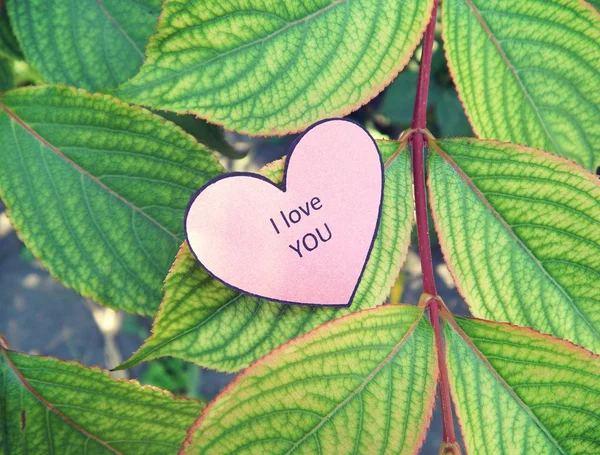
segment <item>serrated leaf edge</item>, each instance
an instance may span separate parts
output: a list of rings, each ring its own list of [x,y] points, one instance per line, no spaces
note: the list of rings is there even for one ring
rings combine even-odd
[[[478,9],[473,5],[472,0],[464,0],[468,7],[473,11],[489,39],[492,40],[501,57],[510,69],[518,84],[532,106],[550,141],[554,144],[554,141],[549,134],[544,123],[542,122],[536,105],[534,105],[520,78],[502,48],[494,37]],[[450,62],[446,35],[446,28],[444,25],[444,16],[442,13],[441,18],[442,31],[441,36],[449,74],[458,96],[461,105],[474,134],[481,140],[486,140],[475,124],[466,108],[466,104],[463,99],[462,90],[459,89],[458,78],[456,77],[455,70]],[[590,10],[596,15],[600,22],[600,11],[598,11],[590,4],[583,0],[575,0],[581,6]],[[526,144],[519,144],[509,143],[513,145],[521,145],[524,147],[530,147]],[[556,157],[564,158],[561,154]],[[499,140],[498,143],[506,143]]]
[[[164,294],[157,313],[153,321],[150,334],[139,348],[126,360],[110,371],[116,371],[123,370],[134,367],[147,360],[144,360],[153,352],[161,348],[180,336],[197,329],[199,325],[187,330],[183,333],[155,347],[146,354],[137,359],[137,354],[143,349],[147,341],[155,335],[155,330],[157,321],[164,311],[164,303],[167,299],[167,291],[164,290],[168,279],[181,261],[182,252],[188,247],[186,241],[184,241],[177,252],[175,259],[168,272],[163,282],[163,288]],[[384,169],[391,165],[400,154],[404,152],[408,153],[408,140],[404,141],[385,140],[382,142],[389,142],[398,143],[398,149],[384,162]],[[284,166],[287,155],[264,166],[257,173],[266,176],[272,171]],[[235,373],[240,369],[231,369],[212,366],[212,370],[224,373]],[[222,306],[217,312],[235,301],[246,294],[239,293]],[[399,264],[404,264],[408,255],[408,245]],[[182,359],[196,364],[195,360],[181,356]],[[160,356],[163,357],[176,358],[170,355]],[[414,224],[414,216],[411,225]],[[352,315],[358,312],[353,312]]]

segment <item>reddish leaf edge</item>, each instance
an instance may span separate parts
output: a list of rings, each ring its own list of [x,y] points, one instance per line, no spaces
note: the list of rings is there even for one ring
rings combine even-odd
[[[253,373],[254,369],[268,364],[280,355],[285,354],[289,348],[312,338],[330,326],[358,316],[365,313],[384,311],[390,308],[401,307],[415,307],[414,305],[402,304],[384,304],[376,307],[358,311],[327,322],[316,328],[298,337],[293,339],[274,349],[268,354],[254,362],[225,387],[222,391],[205,406],[200,416],[188,430],[178,455],[185,455],[187,448],[192,444],[193,434],[203,423],[208,413],[221,397],[230,394],[240,381]],[[417,455],[426,438],[431,422],[437,394],[437,386],[439,379],[439,369],[437,360],[438,354],[434,346],[434,354],[433,387],[426,407],[430,414],[423,419],[424,424],[421,430],[421,435],[414,449],[413,455]],[[413,333],[416,327],[424,316],[425,308],[421,308],[421,313],[382,363],[390,360]]]

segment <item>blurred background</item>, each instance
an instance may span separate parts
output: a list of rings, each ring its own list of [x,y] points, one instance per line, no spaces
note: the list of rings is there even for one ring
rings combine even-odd
[[[111,310],[82,297],[53,278],[20,242],[7,217],[4,206],[0,203],[0,331],[15,350],[80,361],[86,365],[96,365],[110,369],[129,357],[150,334],[152,319]],[[222,162],[228,170],[256,171],[265,164],[285,155],[296,136],[291,135],[279,138],[252,138],[224,131],[192,116],[178,116],[172,113],[158,112],[218,152]],[[420,52],[418,48],[410,63],[381,94],[349,117],[363,124],[375,138],[395,139],[410,126],[416,89]],[[161,358],[127,371],[114,372],[114,376],[131,378],[169,390],[176,394],[211,400],[234,376],[206,370],[177,359]],[[428,122],[432,134],[437,137],[473,136],[448,71],[438,30],[433,56],[431,88],[429,93]],[[420,265],[416,245],[416,236],[413,232],[413,242],[406,262],[389,298],[389,302],[417,303],[421,293]],[[469,311],[456,289],[444,263],[435,233],[431,232],[438,291],[452,312],[467,315]],[[438,402],[422,454],[437,455],[442,439],[440,413]],[[14,62],[18,85],[27,85],[38,81],[35,73],[25,62]]]

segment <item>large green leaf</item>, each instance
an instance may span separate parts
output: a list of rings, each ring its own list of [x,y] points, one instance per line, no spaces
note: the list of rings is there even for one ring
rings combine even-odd
[[[298,131],[325,117],[342,116],[360,107],[382,90],[407,63],[430,16],[433,0],[237,0],[226,2],[196,2],[192,0],[170,0],[164,3],[157,34],[152,37],[147,52],[148,57],[139,74],[121,87],[119,96],[136,103],[179,112],[190,112],[239,132],[268,135]]]
[[[458,287],[475,316],[530,327],[574,342],[600,353],[600,184],[597,177],[565,159],[537,150],[509,144],[471,139],[456,139],[431,143],[433,148],[429,163],[432,210],[442,249],[449,267]]]
[[[275,351],[252,366],[207,407],[202,416],[190,430],[182,452],[186,454],[232,454],[247,453],[290,454],[358,454],[413,454],[418,451],[430,419],[434,401],[437,368],[432,329],[423,316],[423,310],[411,306],[387,305],[342,318],[327,324]]]
[[[491,2],[487,0],[444,0],[443,5],[443,30],[449,66],[475,132],[480,137],[524,144],[560,154],[592,170],[600,163],[600,91],[598,87],[600,68],[600,15],[582,0],[502,0]]]
[[[153,334],[145,343],[121,368],[129,368],[141,362],[167,355],[182,358],[210,368],[229,371],[235,371],[247,366],[281,344],[343,314],[378,305],[385,299],[403,262],[407,252],[413,220],[412,184],[409,154],[403,150],[394,155],[399,145],[394,142],[378,142],[379,148],[388,164],[385,174],[383,208],[379,231],[359,287],[350,308],[322,308],[281,304],[237,293],[210,277],[197,262],[186,245],[182,247],[165,283],[165,297],[153,326]],[[263,174],[277,182],[282,181],[283,163],[279,161],[264,168]]]
[[[523,455],[538,454],[587,455],[600,453],[600,358],[583,349],[564,341],[526,329],[508,325],[479,320],[457,318],[445,327],[451,388],[467,451],[472,454],[502,454]]]
[[[82,294],[108,306],[142,314],[155,314],[161,299],[161,285],[183,239],[183,217],[188,200],[197,188],[223,171],[214,156],[174,125],[139,108],[131,108],[112,98],[63,87],[22,88],[5,94],[0,99],[0,136],[2,140],[0,175],[0,196],[9,208],[9,216],[26,245],[56,277]]]
[[[9,350],[0,337],[0,438],[0,451],[4,454],[53,454],[68,455],[120,453],[124,454],[157,455],[176,454],[186,434],[187,429],[199,415],[203,405],[195,400],[175,398],[167,392],[149,386],[141,387],[138,382],[112,379],[107,372],[97,368],[89,369],[78,363],[61,361],[53,358],[28,355]]]
[[[91,90],[117,86],[136,74],[144,59],[144,49],[155,27],[160,10],[161,0],[79,0],[75,1],[53,0],[8,0],[8,8],[11,21],[26,58],[47,82],[61,83]]]

